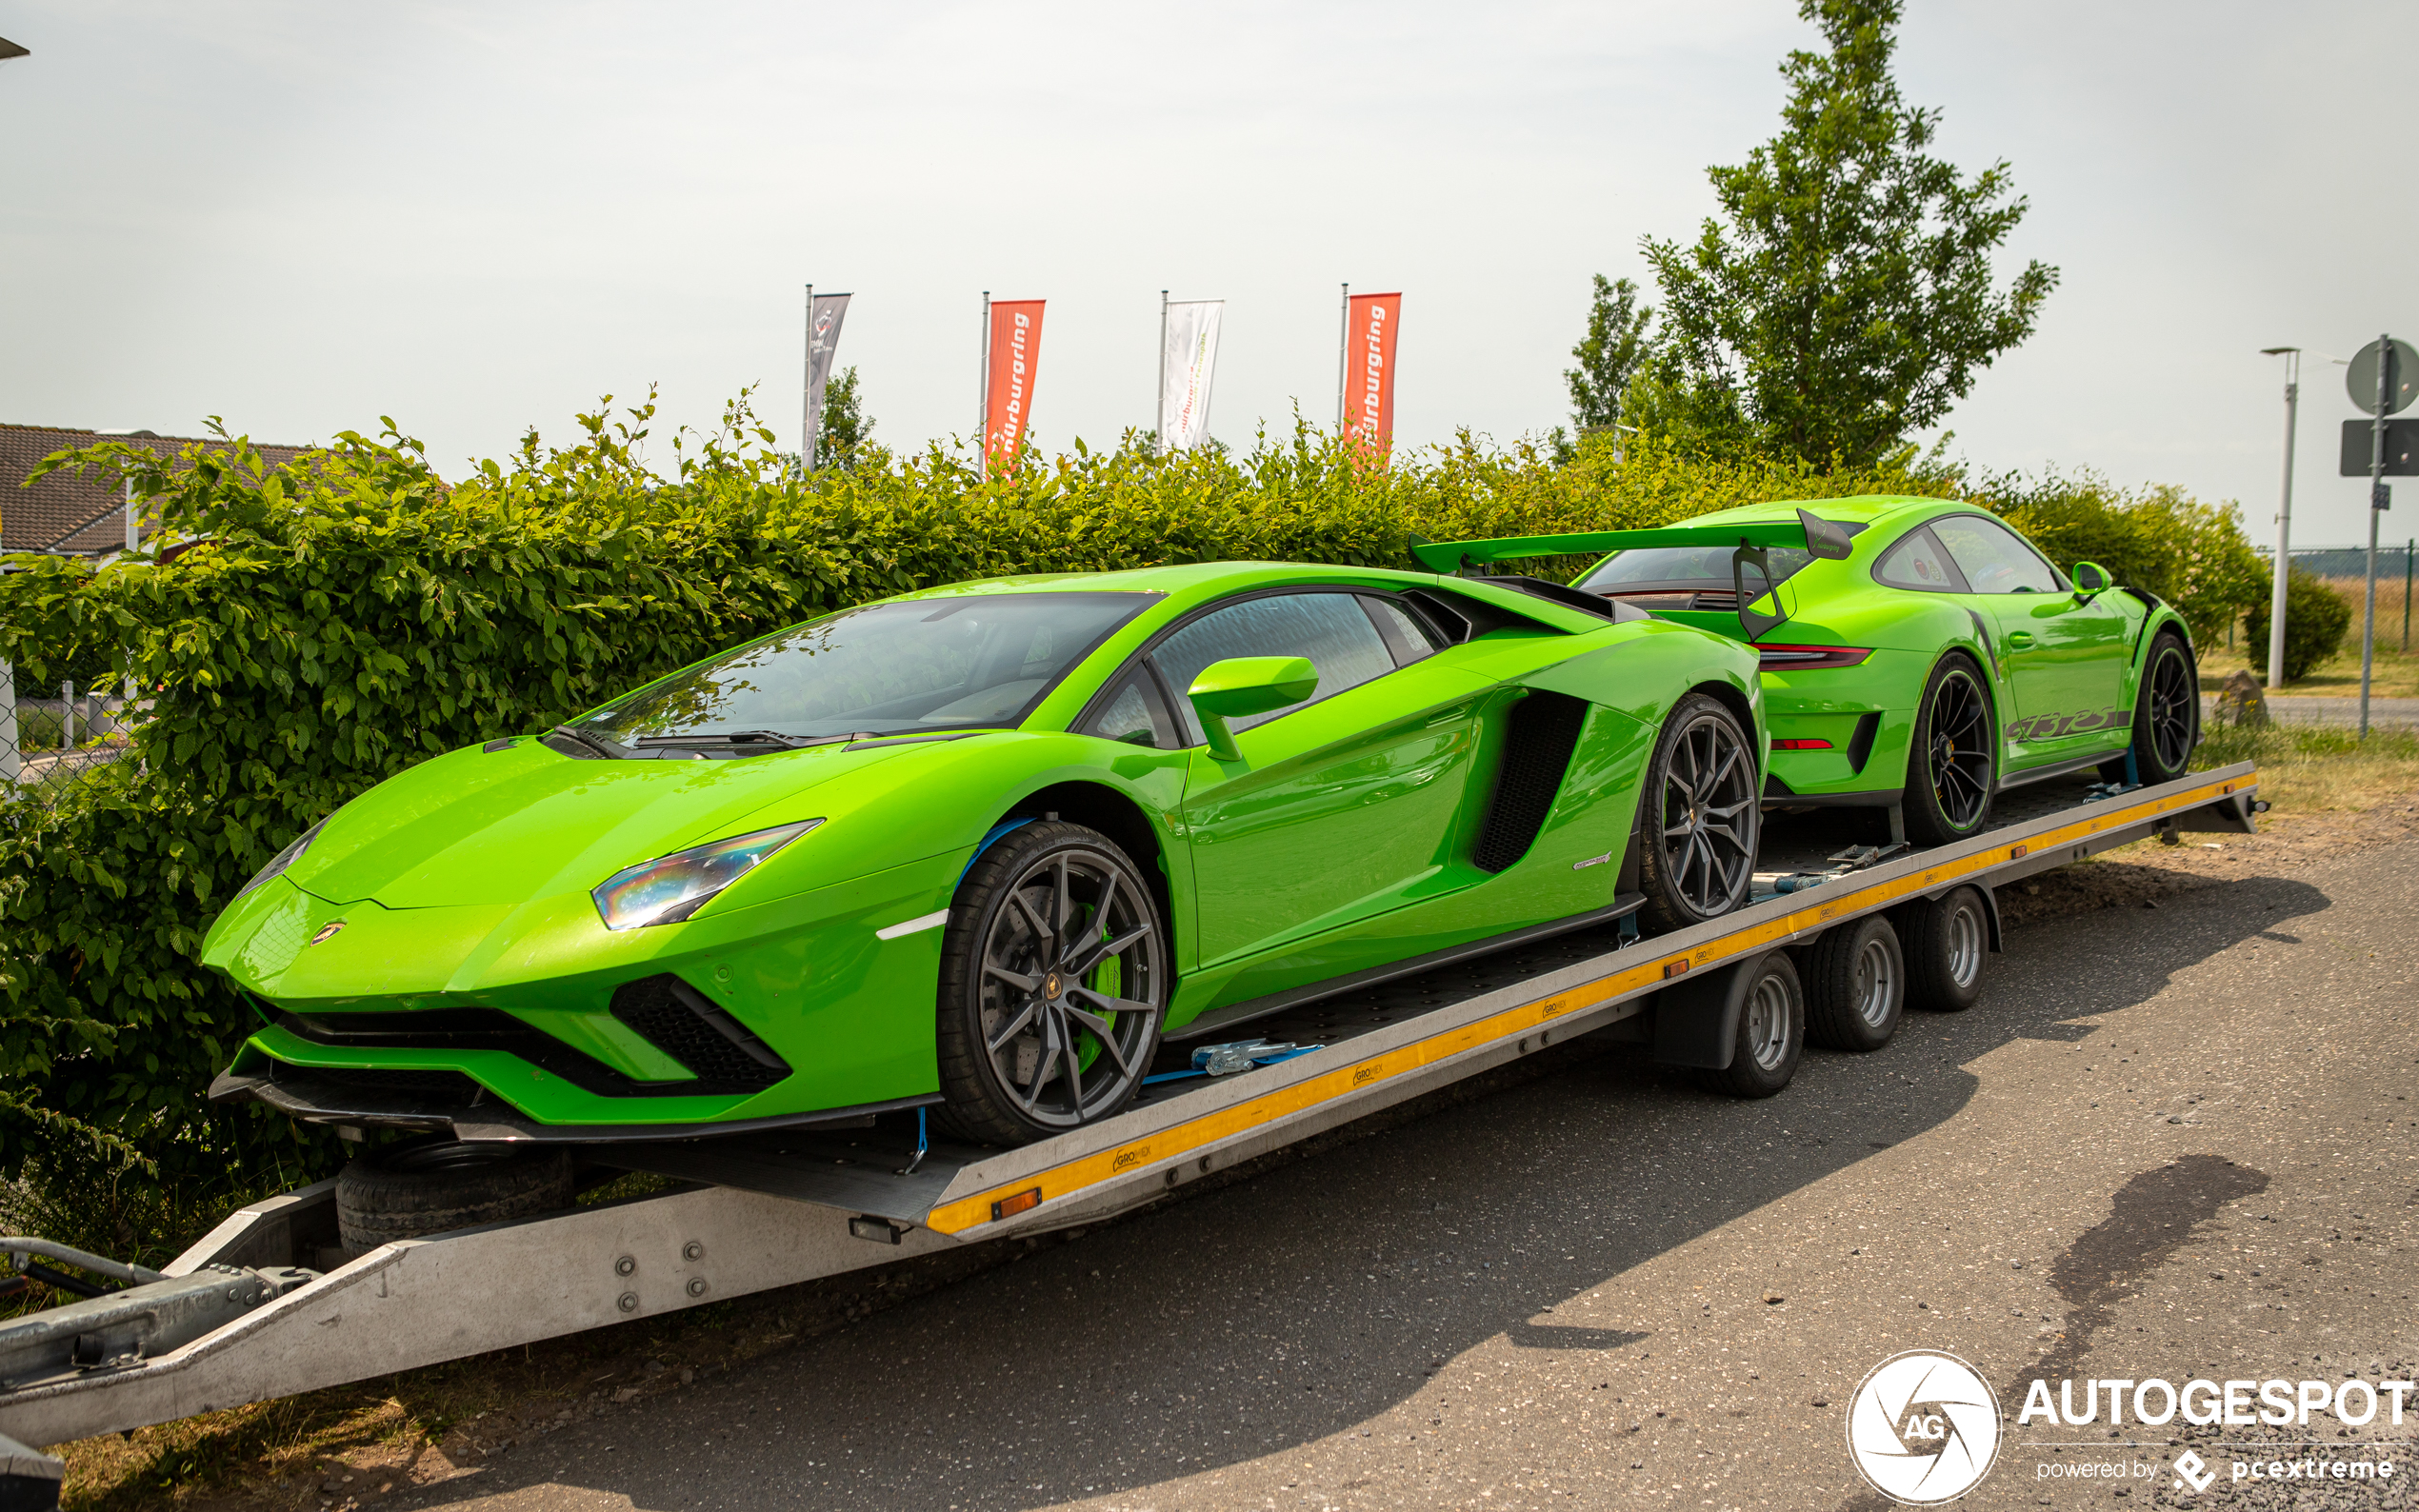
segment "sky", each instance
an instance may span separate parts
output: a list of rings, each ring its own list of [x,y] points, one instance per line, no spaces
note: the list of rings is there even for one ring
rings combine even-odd
[[[1781,0],[1263,4],[499,4],[349,7],[272,1],[0,0],[0,34],[33,50],[0,68],[0,252],[9,312],[0,348],[0,421],[192,434],[210,414],[260,441],[310,442],[393,418],[450,474],[511,448],[529,426],[559,441],[598,396],[661,392],[655,458],[675,425],[708,426],[746,385],[787,448],[799,433],[803,285],[854,292],[838,361],[857,367],[877,439],[905,448],[976,428],[981,295],[1049,300],[1032,421],[1039,445],[1103,444],[1153,419],[1159,293],[1229,301],[1210,425],[1226,443],[1334,414],[1338,287],[1404,293],[1396,444],[1440,444],[1465,427],[1501,443],[1569,421],[1564,376],[1596,271],[1649,283],[1640,238],[1689,238],[1714,205],[1705,168],[1736,161],[1777,129],[1782,54],[1816,34]],[[2004,278],[2035,257],[2061,270],[2032,339],[1996,361],[1949,420],[1949,451],[1979,472],[2059,468],[2242,502],[2253,539],[2272,539],[2286,430],[2278,345],[2306,348],[2293,539],[2350,544],[2366,532],[2365,482],[2334,476],[2345,359],[2384,329],[2419,331],[2410,267],[2419,206],[2393,164],[2400,96],[2351,68],[2412,55],[2419,7],[1910,0],[1898,67],[1907,98],[1945,111],[1938,149],[1971,171],[2004,158],[2032,209],[1998,258]],[[2419,534],[2419,479],[2383,528]]]

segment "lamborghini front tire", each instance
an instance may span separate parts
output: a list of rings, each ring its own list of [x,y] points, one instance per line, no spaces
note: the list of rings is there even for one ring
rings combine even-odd
[[[950,910],[939,980],[937,1043],[944,1124],[967,1140],[1002,1146],[1027,1144],[1114,1116],[1136,1097],[1157,1049],[1172,983],[1168,942],[1153,890],[1135,863],[1104,834],[1071,823],[1042,819],[1017,827],[982,851],[964,878]]]

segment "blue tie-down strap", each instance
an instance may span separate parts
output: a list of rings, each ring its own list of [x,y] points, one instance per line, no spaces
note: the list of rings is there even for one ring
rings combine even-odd
[[[1195,1048],[1191,1067],[1146,1077],[1144,1085],[1194,1078],[1220,1076],[1275,1064],[1318,1050],[1319,1044],[1299,1045],[1289,1043],[1272,1043],[1262,1041],[1242,1041]]]

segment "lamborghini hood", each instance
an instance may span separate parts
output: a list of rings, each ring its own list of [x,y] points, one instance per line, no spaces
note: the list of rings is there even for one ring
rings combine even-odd
[[[285,875],[299,888],[337,905],[371,900],[388,908],[510,905],[589,889],[620,869],[722,837],[852,808],[897,785],[899,765],[938,748],[933,744],[815,748],[725,760],[581,760],[526,740],[503,750],[463,750],[421,764],[341,808]]]

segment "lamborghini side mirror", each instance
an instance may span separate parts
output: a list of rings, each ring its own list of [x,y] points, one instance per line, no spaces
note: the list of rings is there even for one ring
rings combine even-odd
[[[1305,657],[1231,658],[1213,663],[1201,672],[1189,690],[1189,697],[1201,722],[1212,755],[1225,762],[1242,759],[1227,720],[1264,713],[1307,701],[1315,694],[1318,679],[1314,665]]]

